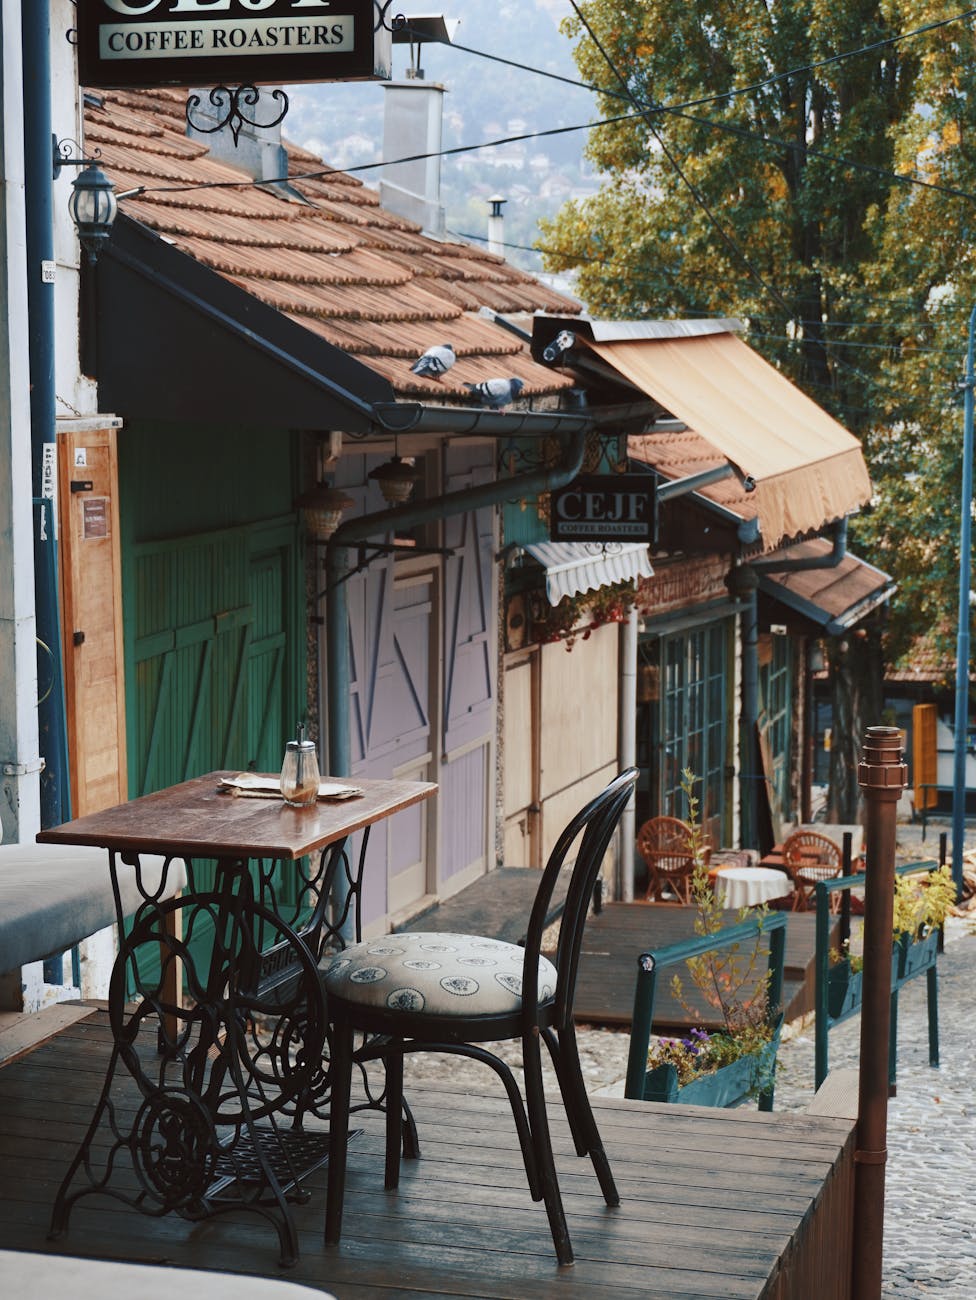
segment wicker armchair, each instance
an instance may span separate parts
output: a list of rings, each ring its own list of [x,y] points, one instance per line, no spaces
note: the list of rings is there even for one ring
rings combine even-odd
[[[645,901],[672,902],[683,904],[692,904],[691,881],[695,865],[691,847],[692,828],[685,822],[669,816],[657,816],[643,823],[637,834],[637,847],[648,868],[649,878]],[[706,864],[711,850],[703,846],[703,857]]]
[[[817,832],[803,830],[792,833],[783,843],[783,866],[793,883],[793,911],[808,910],[815,906],[815,886],[818,881],[832,879],[840,875],[843,868],[843,859],[841,851],[833,840]],[[835,898],[839,900],[840,895],[836,893]]]

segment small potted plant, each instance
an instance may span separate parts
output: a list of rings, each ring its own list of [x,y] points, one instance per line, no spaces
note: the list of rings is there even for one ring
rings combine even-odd
[[[944,865],[937,870],[920,874],[906,873],[895,877],[893,914],[892,986],[911,978],[934,962],[941,928],[955,901],[955,890],[949,867]],[[827,978],[827,1009],[832,1020],[840,1020],[858,1009],[861,1003],[863,972],[863,956],[859,948],[863,928],[853,940],[846,940],[840,949],[832,949],[829,955],[830,967]]]
[[[699,820],[694,774],[684,771],[681,784],[688,802],[689,841],[695,863],[691,891],[696,908],[695,933],[703,937],[716,936],[716,948],[684,961],[693,984],[708,1006],[717,1011],[723,1026],[709,1033],[699,1024],[682,1039],[659,1039],[649,1051],[642,1095],[644,1099],[726,1107],[758,1094],[762,1109],[771,1109],[775,1066],[782,1020],[781,1009],[770,1005],[770,971],[764,960],[763,922],[769,914],[765,908],[744,908],[737,914],[737,923],[748,918],[759,923],[751,950],[743,953],[740,942],[723,945],[721,935],[726,923],[722,905],[708,877],[704,840]],[[672,993],[690,1015],[700,1014],[687,1003],[681,976],[674,975],[671,983]]]
[[[921,875],[906,874],[896,878],[894,897],[893,922],[894,941],[898,957],[898,979],[907,980],[934,963],[938,946],[939,935],[946,919],[955,904],[955,887],[948,865],[943,865],[937,871]]]

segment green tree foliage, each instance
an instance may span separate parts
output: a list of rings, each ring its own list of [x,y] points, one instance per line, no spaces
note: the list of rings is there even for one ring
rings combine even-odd
[[[976,184],[976,51],[971,18],[918,35],[904,35],[957,13],[924,0],[749,0],[744,6],[716,0],[681,6],[662,1],[584,0],[579,9],[636,101],[650,113],[591,131],[587,152],[607,179],[594,199],[566,205],[541,234],[551,270],[574,269],[580,294],[593,314],[613,317],[735,315],[745,319],[752,344],[863,440],[876,490],[876,508],[855,524],[855,543],[898,580],[893,646],[926,629],[953,626],[956,595],[962,412],[958,392],[968,319],[976,290],[972,253]],[[582,77],[603,90],[598,102],[604,118],[635,108],[619,97],[624,88],[578,17],[564,23]],[[854,58],[835,57],[874,45]]]

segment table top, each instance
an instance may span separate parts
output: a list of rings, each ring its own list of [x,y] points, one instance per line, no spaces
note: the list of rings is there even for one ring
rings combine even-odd
[[[746,906],[751,906],[788,895],[793,887],[789,877],[785,872],[773,868],[730,866],[725,868],[719,867],[712,876],[715,889],[723,896],[724,904],[728,909],[736,909]]]
[[[362,828],[432,796],[438,785],[426,782],[348,778],[348,783],[364,790],[362,796],[331,802],[322,800],[307,808],[294,808],[277,799],[234,796],[219,790],[218,781],[236,773],[217,771],[39,832],[38,842],[89,845],[125,852],[149,852],[174,856],[218,858],[240,856],[294,860],[314,852]]]
[[[708,873],[712,876],[721,876],[723,880],[750,881],[761,881],[779,884],[783,881],[789,881],[788,874],[778,869],[758,866],[724,866],[719,865]]]

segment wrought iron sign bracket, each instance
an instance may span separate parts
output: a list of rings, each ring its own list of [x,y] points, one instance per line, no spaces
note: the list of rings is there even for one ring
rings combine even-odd
[[[221,84],[210,90],[208,98],[217,118],[215,125],[206,126],[194,121],[193,115],[200,107],[202,102],[201,95],[193,94],[188,97],[185,111],[186,121],[191,128],[201,134],[214,134],[228,125],[236,148],[242,130],[246,125],[258,130],[269,130],[282,122],[289,109],[289,100],[286,92],[277,87],[270,91],[270,96],[276,103],[283,104],[280,112],[269,121],[261,122],[250,114],[261,101],[261,91],[255,86],[247,83],[232,88]]]

